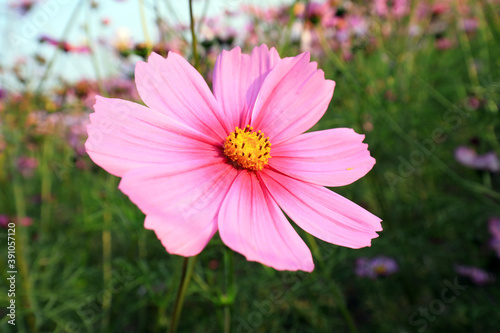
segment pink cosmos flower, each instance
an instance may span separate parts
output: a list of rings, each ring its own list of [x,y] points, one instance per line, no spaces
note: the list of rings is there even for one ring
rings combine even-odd
[[[217,231],[225,244],[251,261],[256,261],[279,270],[297,270],[312,271],[314,267],[311,252],[284,215],[282,210],[301,228],[324,241],[352,248],[368,247],[381,229],[380,219],[359,206],[324,187],[347,185],[365,175],[375,163],[363,141],[364,137],[347,128],[341,128],[305,133],[323,116],[333,95],[335,82],[326,79],[316,63],[310,61],[308,52],[282,60],[275,49],[264,45],[254,48],[250,55],[242,54],[240,48],[222,52],[217,59],[213,75],[213,94],[199,73],[179,55],[171,51],[166,59],[153,52],[146,62],[137,63],[135,75],[138,91],[146,106],[122,100],[98,97],[88,130],[86,149],[92,160],[112,174],[122,178],[119,187],[146,215],[145,227],[154,231],[169,253],[185,256],[198,255]]]

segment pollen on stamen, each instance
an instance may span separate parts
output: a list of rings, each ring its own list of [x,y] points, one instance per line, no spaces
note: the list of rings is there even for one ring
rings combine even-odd
[[[224,154],[230,159],[234,166],[256,171],[262,170],[267,163],[269,158],[271,158],[270,152],[271,148],[271,144],[268,137],[265,137],[263,132],[259,131],[253,131],[253,127],[248,125],[242,129],[236,127],[234,132],[233,132],[224,140]]]

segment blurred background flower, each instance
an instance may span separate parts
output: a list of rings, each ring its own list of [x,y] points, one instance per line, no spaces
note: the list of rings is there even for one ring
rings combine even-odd
[[[395,273],[400,269],[395,259],[389,257],[383,256],[377,256],[371,259],[363,257],[356,260],[356,266],[355,273],[360,277],[367,277],[373,279],[380,277],[384,277],[389,276]]]

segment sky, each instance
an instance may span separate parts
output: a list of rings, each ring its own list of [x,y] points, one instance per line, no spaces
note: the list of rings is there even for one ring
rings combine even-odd
[[[90,37],[94,41],[98,36],[110,39],[116,38],[117,30],[128,31],[132,37],[134,41],[144,41],[145,36],[141,21],[140,2],[144,3],[144,13],[147,21],[148,33],[153,41],[155,40],[154,6],[158,6],[161,17],[171,24],[189,22],[189,11],[188,0],[94,0],[98,7],[91,10],[89,3],[93,0],[42,0],[24,16],[9,8],[9,4],[16,3],[24,0],[0,0],[0,48],[3,52],[0,58],[0,67],[11,67],[15,61],[20,61],[24,58],[39,54],[48,59],[52,58],[55,51],[53,47],[38,42],[38,38],[43,34],[60,40],[67,26],[69,30],[67,41],[72,44],[81,45]],[[89,55],[67,54],[60,53],[57,57],[51,72],[71,81],[84,77],[89,78],[95,78],[95,71]],[[234,10],[245,4],[257,5],[266,7],[291,2],[291,0],[194,0],[193,10],[196,16],[201,16],[206,1],[208,1],[207,17],[222,16],[225,10]],[[103,54],[99,54],[98,60],[102,77],[119,69]],[[15,82],[5,76],[0,69],[1,80],[0,84],[15,89]],[[29,77],[40,77],[43,73],[36,72],[40,68],[27,68]],[[107,27],[100,22],[104,19],[108,19],[110,23]]]

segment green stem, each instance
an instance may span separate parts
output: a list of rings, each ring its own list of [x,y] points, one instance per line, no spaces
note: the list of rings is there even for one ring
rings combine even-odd
[[[194,66],[200,73],[200,68],[199,57],[197,49],[197,40],[195,30],[195,23],[193,14],[192,1],[193,0],[189,0],[190,21],[190,26],[192,41],[192,49],[194,61]]]
[[[200,33],[201,28],[203,24],[205,21],[210,3],[212,1],[208,0],[205,0],[205,3],[203,8],[201,17],[196,28],[197,33]]]
[[[188,257],[184,258],[180,285],[179,286],[177,295],[174,306],[174,310],[172,316],[170,328],[169,333],[175,333],[177,328],[179,319],[181,314],[185,296],[193,271],[195,262],[197,257],[195,256],[193,257]]]
[[[188,257],[184,258],[183,266],[182,271],[181,280],[175,302],[174,307],[170,328],[170,333],[174,333],[176,331],[181,313],[187,288],[191,279],[196,259],[196,256],[192,257]],[[189,0],[190,18],[190,25],[192,37],[192,47],[193,55],[195,63],[195,68],[200,72],[199,62],[197,48],[197,43],[195,31],[195,24],[193,15],[192,4],[192,0]]]
[[[17,169],[14,163],[15,158],[12,158],[11,167],[14,173],[13,188],[13,192],[15,205],[17,224],[16,228],[17,236],[16,251],[17,249],[17,262],[19,270],[19,276],[21,280],[24,302],[24,309],[27,309],[26,319],[31,332],[36,330],[36,319],[38,311],[36,300],[34,296],[33,290],[32,275],[30,275],[29,250],[29,233],[26,227],[19,224],[19,221],[26,216],[26,205],[23,184],[19,177],[16,175]]]
[[[147,55],[149,56],[152,46],[148,31],[147,24],[146,16],[144,8],[144,2],[143,0],[139,0],[139,7],[141,22],[143,32],[147,49]]]
[[[44,162],[41,167],[41,197],[42,201],[41,206],[41,221],[40,221],[42,233],[41,237],[44,239],[49,236],[49,232],[51,209],[51,201],[52,184],[52,180],[50,166],[51,162],[53,159],[53,142],[48,136],[44,138],[43,147],[42,157]]]
[[[340,289],[336,283],[332,282],[333,286],[332,290],[335,298],[337,299],[337,303],[342,314],[348,326],[349,330],[349,332],[353,333],[357,333],[358,331],[355,325],[351,315],[345,304],[345,302],[340,291]]]
[[[454,9],[455,13],[458,18],[457,22],[457,33],[458,37],[462,50],[462,54],[464,55],[470,81],[476,86],[479,85],[478,73],[475,65],[469,40],[465,30],[463,21],[460,16],[460,12],[458,8],[457,9],[457,4],[454,4]]]
[[[281,54],[286,53],[289,46],[291,42],[291,35],[292,27],[295,21],[296,21],[296,17],[294,9],[296,4],[301,0],[295,0],[293,4],[290,6],[289,15],[289,19],[286,27],[284,31],[284,40],[285,40],[284,44],[280,46],[279,53]],[[304,28],[303,26],[302,33]]]
[[[96,49],[92,40],[92,35],[90,26],[91,18],[91,10],[93,9],[88,9],[87,13],[86,22],[84,26],[84,29],[86,33],[88,42],[88,46],[90,50],[90,57],[95,74],[100,94],[104,94],[104,88],[102,82],[102,75],[100,70],[99,63],[97,56]]]
[[[356,333],[358,332],[353,320],[350,312],[346,305],[341,291],[339,286],[333,281],[331,281],[333,295],[337,302],[340,311],[349,329],[349,333]],[[322,257],[317,243],[314,237],[308,234],[307,233],[307,238],[310,246],[312,250],[313,256],[315,256],[319,265],[324,265],[324,261]]]
[[[230,331],[231,317],[230,312],[230,308],[227,306],[225,306],[224,309],[224,333],[229,333]]]
[[[104,220],[104,226],[102,231],[102,235],[103,277],[103,285],[106,291],[112,289],[112,238],[110,229],[112,217],[109,204],[106,204],[103,218]],[[107,330],[110,322],[110,310],[112,299],[112,293],[107,296],[103,297],[102,306],[103,318],[101,324],[102,330],[103,332]]]
[[[231,307],[234,302],[235,291],[234,276],[234,272],[233,251],[226,247],[224,254],[224,265],[225,287],[224,308],[224,333],[230,332],[231,320]]]
[[[71,15],[67,23],[59,40],[62,42],[66,40],[69,34],[71,28],[76,21],[76,18],[80,11],[80,6],[83,4],[84,0],[80,0]],[[45,68],[45,70],[36,90],[37,93],[40,93],[51,69],[57,57],[60,52],[59,48],[56,48],[52,57]]]

